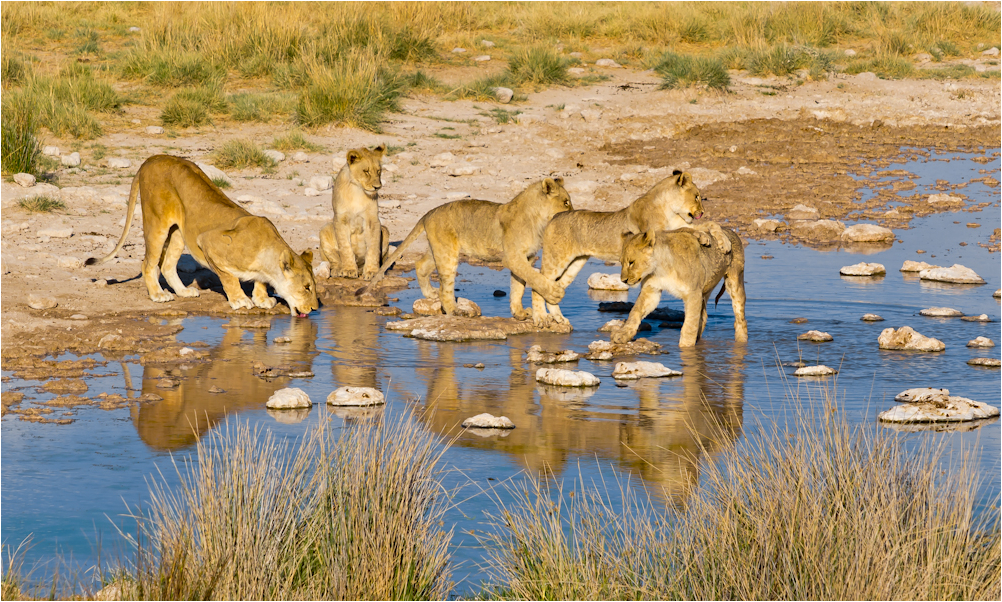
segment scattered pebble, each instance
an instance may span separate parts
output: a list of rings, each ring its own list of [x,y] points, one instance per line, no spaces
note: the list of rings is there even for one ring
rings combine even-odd
[[[886,272],[884,265],[877,263],[868,263],[862,262],[857,264],[842,267],[840,270],[840,275],[855,276],[865,276],[884,275]]]
[[[451,52],[454,53],[459,54],[467,52],[465,48],[458,47],[454,48],[453,48]]]
[[[861,321],[874,322],[884,321],[884,318],[876,314],[871,313],[867,313],[862,316]]]
[[[765,260],[769,260],[774,259],[774,256],[768,255],[763,255],[762,254],[761,259]]]
[[[788,323],[795,324],[800,324],[807,323],[809,320],[806,318],[801,317],[797,317],[790,320]]]
[[[981,357],[977,358],[973,358],[967,361],[967,365],[993,368],[997,368],[1002,367],[1002,361],[998,358],[992,358]]]
[[[961,317],[962,321],[970,322],[974,322],[985,323],[994,321],[986,314],[981,314],[976,316],[965,316]]]
[[[397,316],[403,313],[400,308],[393,306],[388,307],[378,307],[374,310],[376,314],[382,316]]]
[[[109,168],[124,169],[129,169],[132,165],[130,160],[126,158],[117,157],[107,158],[106,163]]]
[[[905,325],[899,329],[887,328],[882,331],[878,338],[879,348],[887,350],[907,350],[933,352],[937,352],[945,350],[945,344],[940,340],[922,335]]]
[[[613,378],[619,380],[634,380],[642,378],[655,378],[681,376],[682,372],[677,371],[667,368],[663,364],[655,362],[638,361],[636,362],[621,362],[617,363],[612,374]]]
[[[490,48],[495,46],[495,43],[491,41],[487,40],[482,40],[480,43],[482,47]]]
[[[929,388],[916,388],[908,389],[895,396],[894,400],[898,402],[907,403],[921,403],[942,401],[946,402],[949,398],[949,390],[944,388]]]
[[[214,394],[218,394],[225,393],[225,390],[220,388],[216,386],[213,386],[208,389],[208,392]]]
[[[977,228],[981,227],[981,224],[977,223],[968,223],[965,225],[969,228]]]
[[[548,368],[540,368],[536,373],[535,377],[538,382],[557,386],[584,387],[599,386],[600,380],[592,374],[584,371],[576,371]]]
[[[798,340],[804,340],[814,342],[828,342],[833,341],[833,337],[828,333],[815,330],[811,330],[797,336]]]
[[[286,157],[285,154],[280,151],[272,149],[263,150],[263,154],[274,162],[277,163],[284,161]]]
[[[505,416],[496,417],[488,413],[484,413],[468,418],[462,422],[462,428],[499,429],[514,429],[515,425],[510,419]]]
[[[494,297],[503,297],[508,296],[506,292],[502,290],[496,290],[492,293]]]
[[[963,313],[953,308],[941,307],[933,307],[920,310],[919,314],[928,317],[959,317],[964,315]]]
[[[928,197],[927,202],[934,205],[949,205],[964,204],[964,198],[960,196],[943,193],[933,194]]]
[[[58,304],[54,298],[48,297],[44,297],[32,294],[28,298],[28,306],[33,309],[39,310],[43,310],[55,308]]]
[[[381,405],[385,403],[385,398],[383,394],[376,389],[369,387],[357,387],[343,386],[330,393],[327,399],[327,404],[335,406],[368,406]]]
[[[152,135],[162,135],[165,131],[163,127],[159,126],[148,126],[144,129],[146,133]]]
[[[290,409],[307,408],[312,407],[312,402],[308,395],[302,389],[296,388],[285,388],[275,391],[269,398],[266,403],[266,407],[270,409]]]
[[[38,238],[69,238],[73,236],[73,230],[70,226],[65,228],[52,228],[39,230],[36,234]]]
[[[76,167],[80,165],[81,161],[80,155],[78,152],[74,152],[68,155],[62,155],[61,160],[62,165],[69,167]]]
[[[46,156],[60,156],[61,152],[59,148],[55,146],[44,146],[42,150],[42,154]]]
[[[487,55],[481,55],[473,58],[474,62],[488,62],[491,60],[491,56]]]
[[[803,377],[816,377],[833,375],[838,373],[838,371],[824,365],[817,365],[815,366],[808,366],[797,369],[794,373],[794,376]]]
[[[788,220],[817,220],[819,217],[819,213],[817,209],[800,204],[798,204],[789,212],[788,212],[786,216]]]
[[[967,347],[972,348],[990,348],[995,347],[995,343],[989,338],[984,336],[979,336],[972,340],[967,343]]]
[[[70,316],[71,321],[72,320],[77,320],[84,321],[89,319],[87,315],[81,314],[74,314]]]

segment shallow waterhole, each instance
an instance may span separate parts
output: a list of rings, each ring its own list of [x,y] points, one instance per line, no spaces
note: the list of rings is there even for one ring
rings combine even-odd
[[[1000,341],[1000,306],[991,293],[999,288],[1001,257],[979,247],[1001,223],[998,190],[975,182],[962,189],[971,202],[993,201],[983,212],[958,211],[912,220],[910,229],[896,229],[900,245],[819,251],[774,241],[752,242],[746,247],[749,343],[739,346],[733,342],[733,317],[727,295],[711,313],[703,340],[692,350],[677,349],[678,331],[651,319],[652,331],[639,334],[662,344],[669,354],[636,359],[659,361],[685,375],[618,385],[609,376],[616,362],[581,361],[565,366],[600,375],[602,386],[591,390],[563,390],[534,383],[535,367],[522,361],[528,346],[585,351],[589,342],[609,336],[595,331],[607,320],[626,316],[595,311],[600,300],[614,300],[587,290],[585,282],[590,272],[618,272],[618,267],[591,262],[570,288],[561,307],[576,328],[570,335],[521,335],[500,342],[439,343],[410,339],[383,326],[396,318],[377,316],[371,309],[327,307],[305,319],[276,316],[268,329],[227,328],[229,321],[204,317],[184,319],[178,341],[207,343],[211,361],[178,368],[182,380],[177,388],[157,388],[165,367],[112,361],[91,371],[109,376],[87,379],[89,398],[103,392],[131,397],[156,392],[163,400],[110,411],[77,407],[69,425],[27,423],[9,414],[2,422],[2,541],[14,546],[32,533],[28,564],[60,556],[85,568],[107,557],[129,557],[112,523],[129,533],[135,527],[121,514],[146,498],[149,478],[178,481],[170,462],[190,459],[196,438],[234,416],[293,439],[324,417],[347,429],[357,420],[411,412],[453,446],[444,455],[445,484],[451,491],[463,485],[452,511],[458,593],[475,591],[482,577],[482,551],[468,531],[486,527],[484,512],[496,508],[488,495],[508,495],[496,487],[523,471],[548,472],[569,489],[576,483],[607,482],[610,496],[618,490],[613,480],[631,475],[630,486],[643,487],[662,503],[680,503],[699,482],[700,469],[719,451],[743,444],[748,434],[797,413],[822,410],[826,395],[834,395],[854,423],[873,423],[900,390],[920,386],[946,387],[954,394],[999,405],[1000,371],[967,366],[970,357],[998,355],[998,349],[973,350],[964,345],[979,335]],[[997,421],[968,432],[905,434],[910,443],[941,436],[949,450],[970,450],[986,476],[980,499],[990,505],[999,493],[1000,428]],[[508,297],[493,297],[494,289],[508,290],[508,273],[463,264],[457,283],[458,294],[479,303],[485,315],[508,315]],[[939,178],[962,183],[990,171],[998,178],[998,163],[980,164],[955,156],[951,161],[908,163],[903,168],[919,174],[917,195]],[[984,286],[939,285],[897,272],[905,259],[970,266],[988,281]],[[879,351],[876,340],[882,328],[908,326],[947,343],[946,352],[930,354]],[[330,411],[323,402],[329,392],[342,385],[374,386],[388,394],[385,408]],[[272,391],[289,386],[305,389],[316,405],[308,412],[269,412],[263,406]],[[463,419],[482,412],[509,416],[517,429],[487,437],[458,428]],[[837,379],[797,379],[781,362],[800,360],[839,368]],[[265,380],[252,375],[254,361],[312,370],[314,377]],[[969,314],[988,314],[994,321],[986,324],[918,316],[920,308],[950,306]],[[839,267],[862,261],[884,263],[888,272],[884,278],[840,278]],[[26,392],[25,406],[55,397],[38,389],[42,382],[11,380],[4,389]],[[795,340],[809,328],[830,332],[835,342],[815,344]],[[419,296],[415,286],[397,295],[404,311]],[[863,313],[880,313],[885,322],[861,322]],[[663,298],[661,305],[681,309],[680,301]],[[634,300],[638,288],[622,296]],[[463,367],[482,362],[484,369]]]

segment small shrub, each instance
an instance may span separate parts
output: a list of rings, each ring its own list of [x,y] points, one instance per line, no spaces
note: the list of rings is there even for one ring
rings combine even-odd
[[[809,56],[798,49],[781,44],[764,51],[753,53],[746,60],[747,69],[752,73],[758,75],[764,75],[771,74],[779,76],[787,75],[805,66],[809,60]]]
[[[27,78],[28,72],[23,56],[19,53],[7,47],[5,42],[0,59],[0,79],[2,79],[2,85],[6,88],[21,83]]]
[[[436,53],[434,42],[431,36],[417,32],[409,27],[405,27],[393,35],[390,41],[389,58],[400,61],[417,62],[435,57]]]
[[[18,206],[29,212],[46,213],[65,210],[66,206],[63,201],[44,195],[39,195],[19,200]]]
[[[0,127],[0,144],[2,144],[2,168],[5,173],[37,173],[40,153],[38,137],[39,124],[36,115],[36,108],[30,95],[22,91],[12,91],[4,94],[2,101],[2,127]]]
[[[310,68],[310,83],[300,95],[296,112],[298,121],[302,126],[313,127],[330,124],[338,124],[378,132],[385,112],[398,110],[398,98],[403,94],[406,84],[403,79],[386,70],[377,56],[363,52],[352,52],[330,67],[316,64]]]
[[[661,88],[666,89],[683,88],[702,85],[712,89],[725,90],[731,81],[723,64],[719,59],[689,55],[681,55],[668,52],[663,55],[654,69],[664,79]]]
[[[214,164],[221,168],[241,168],[252,167],[269,168],[274,166],[275,162],[265,154],[259,146],[249,139],[239,139],[226,142],[214,154]]]
[[[301,130],[297,129],[293,129],[285,135],[274,138],[270,146],[274,149],[282,151],[305,150],[312,152],[320,152],[324,150],[323,146],[312,142],[306,139]]]
[[[84,30],[78,31],[77,36],[82,40],[75,50],[76,54],[99,54],[101,50],[100,45],[100,37],[97,31],[87,29],[89,30]]]
[[[567,71],[567,61],[548,48],[542,47],[535,47],[513,53],[509,60],[508,73],[508,80],[516,85],[531,84],[538,84],[542,85],[566,83],[569,79]]]
[[[204,125],[209,122],[209,116],[205,105],[193,99],[181,98],[175,95],[170,98],[165,105],[160,117],[161,122],[166,126],[187,127],[194,127]]]

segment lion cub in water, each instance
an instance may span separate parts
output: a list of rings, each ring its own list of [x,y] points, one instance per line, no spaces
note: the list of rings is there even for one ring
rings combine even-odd
[[[722,229],[729,240],[731,252],[727,253],[718,245],[703,247],[692,233],[684,231],[636,234],[626,233],[622,235],[621,280],[632,286],[643,280],[642,290],[624,326],[612,334],[613,343],[623,343],[631,340],[636,333],[642,319],[658,306],[662,290],[684,300],[685,318],[679,340],[679,347],[693,347],[706,326],[706,304],[716,284],[724,277],[726,290],[730,295],[735,318],[735,341],[747,342],[747,323],[745,318],[744,259],[742,240],[731,229]],[[718,301],[724,290],[723,286],[717,296]]]
[[[333,184],[332,201],[334,220],[323,227],[320,232],[320,247],[322,259],[329,262],[331,275],[357,279],[362,268],[362,279],[370,279],[380,267],[380,261],[388,251],[389,237],[388,229],[380,223],[378,215],[378,192],[381,188],[381,160],[386,151],[385,145],[381,144],[371,150],[363,148],[349,150],[346,155],[346,162],[339,172]]]
[[[161,272],[178,297],[198,297],[200,290],[183,285],[176,271],[177,262],[186,247],[197,262],[211,269],[219,276],[231,308],[274,307],[277,301],[268,295],[266,285],[270,285],[288,303],[291,314],[304,316],[319,307],[312,267],[312,250],[296,255],[267,218],[253,215],[232,201],[191,161],[167,155],[156,155],[144,161],[133,181],[128,202],[124,230],[114,250],[104,258],[88,258],[86,265],[101,264],[115,257],[124,244],[132,224],[137,197],[141,197],[145,256],[142,266],[142,274],[151,299],[156,302],[167,302],[175,298],[158,284]],[[252,298],[247,297],[240,285],[241,280],[254,282]]]
[[[480,200],[463,200],[446,203],[433,209],[423,216],[369,284],[356,293],[361,294],[375,285],[409,245],[423,233],[427,234],[429,249],[416,263],[415,270],[419,285],[425,298],[434,298],[436,291],[430,281],[431,272],[437,269],[441,281],[437,293],[445,313],[452,316],[456,309],[454,285],[460,254],[483,261],[501,261],[511,272],[510,306],[513,318],[527,319],[531,313],[522,306],[522,298],[526,284],[549,300],[559,301],[563,294],[553,281],[543,278],[528,260],[540,250],[543,230],[554,215],[571,210],[571,200],[560,178],[547,178],[529,186],[508,203],[502,204]]]

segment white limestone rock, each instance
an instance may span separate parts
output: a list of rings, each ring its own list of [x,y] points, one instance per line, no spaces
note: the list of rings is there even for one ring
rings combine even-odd
[[[61,156],[61,161],[62,165],[69,167],[76,167],[81,164],[81,160],[79,152],[73,152],[72,154]]]
[[[978,358],[973,358],[967,361],[968,365],[985,367],[994,368],[998,368],[1002,367],[1002,360],[995,358],[980,357]]]
[[[159,126],[148,126],[145,128],[145,132],[150,135],[162,135],[165,131],[163,127]]]
[[[58,304],[54,298],[41,296],[40,295],[30,294],[28,297],[28,306],[33,309],[39,310],[43,310],[55,308]]]
[[[861,319],[862,321],[871,322],[875,322],[884,321],[884,318],[876,314],[870,313],[862,315]]]
[[[82,259],[72,256],[62,256],[57,258],[57,263],[58,267],[66,269],[74,270],[83,269],[84,263]]]
[[[293,161],[300,162],[306,162],[309,160],[309,156],[303,151],[297,151],[293,156]]]
[[[420,298],[415,300],[412,306],[412,313],[420,315],[439,315],[443,314],[441,302],[439,299],[434,299]],[[481,316],[481,308],[475,303],[465,298],[459,297],[456,301],[456,310],[454,315],[465,317],[477,317]]]
[[[576,371],[548,368],[540,368],[536,373],[535,379],[539,382],[556,386],[581,387],[591,387],[600,385],[600,380],[592,374],[584,371]]]
[[[964,201],[963,197],[942,193],[939,194],[933,194],[928,197],[927,202],[932,205],[937,206],[963,205]]]
[[[938,268],[940,267],[924,262],[920,262],[908,260],[905,260],[899,271],[904,272],[920,272],[929,269]]]
[[[459,162],[446,166],[445,171],[448,175],[455,177],[473,175],[479,174],[481,171],[481,166],[465,162]]]
[[[483,40],[479,43],[484,47],[489,48],[495,47],[495,43],[493,41],[487,40]]]
[[[571,362],[579,360],[581,355],[571,350],[563,350],[556,352],[552,352],[544,351],[540,345],[534,345],[529,348],[525,360],[528,363],[540,363],[549,364]]]
[[[454,47],[451,52],[456,54],[460,54],[465,53],[467,52],[465,48],[459,47]]]
[[[797,204],[786,216],[788,220],[817,220],[819,217],[819,213],[817,209],[800,204]]]
[[[279,163],[285,160],[286,157],[285,154],[280,151],[272,149],[263,150],[263,154],[274,162]]]
[[[972,348],[990,348],[995,347],[995,344],[990,338],[982,336],[978,336],[978,337],[968,342],[967,347]]]
[[[299,388],[285,388],[275,391],[269,398],[266,403],[266,407],[270,409],[291,409],[308,408],[312,406],[312,402],[307,393]]]
[[[310,178],[308,186],[318,191],[325,191],[331,189],[333,186],[333,177],[330,175],[318,175]]]
[[[982,314],[974,316],[965,316],[961,317],[961,321],[971,322],[988,323],[994,320],[986,314]]]
[[[792,224],[790,230],[793,235],[799,238],[818,241],[835,241],[840,239],[841,233],[846,229],[842,222],[835,220],[820,220],[812,221],[808,220],[806,221],[797,221]]]
[[[603,58],[596,61],[595,66],[599,67],[608,68],[621,68],[621,65],[612,59],[607,58]]]
[[[476,62],[487,62],[491,61],[491,56],[489,55],[480,55],[472,59]]]
[[[824,365],[817,365],[815,366],[808,366],[799,368],[794,372],[794,376],[801,377],[820,377],[834,375],[838,373],[836,370]]]
[[[598,121],[601,117],[603,112],[601,110],[589,109],[580,110],[580,114],[583,120],[589,123],[593,123]]]
[[[196,166],[202,170],[210,180],[224,180],[232,186],[236,183],[220,169],[214,166],[208,164],[196,162]]]
[[[887,273],[884,265],[877,263],[870,263],[863,262],[856,264],[842,267],[840,270],[840,275],[853,276],[866,276],[883,275]]]
[[[774,219],[756,219],[752,222],[757,229],[769,232],[776,232],[781,229],[785,229],[785,225],[781,221]]]
[[[878,415],[878,419],[885,422],[904,423],[962,422],[994,417],[999,415],[999,409],[984,403],[957,396],[951,396],[945,401],[940,400],[921,403],[908,403],[897,406]]]
[[[803,340],[820,343],[821,342],[828,342],[833,341],[833,337],[829,333],[816,330],[810,330],[797,336],[798,340]]]
[[[634,380],[642,378],[655,378],[681,376],[682,372],[677,371],[667,368],[663,364],[655,362],[638,361],[636,362],[621,362],[617,363],[612,374],[613,378],[619,380]]]
[[[514,93],[512,89],[505,87],[494,87],[492,91],[499,102],[506,104],[512,100]]]
[[[15,173],[13,177],[14,182],[20,186],[27,188],[34,186],[36,182],[36,179],[34,175],[26,173]]]
[[[42,150],[42,154],[46,156],[60,156],[62,151],[56,146],[44,146]]]
[[[346,406],[359,407],[381,405],[385,403],[385,398],[383,394],[376,389],[369,387],[359,387],[343,386],[330,393],[327,398],[327,404],[334,406]]]
[[[129,169],[132,165],[130,160],[126,158],[117,157],[107,158],[106,162],[108,167],[118,169]]]
[[[896,330],[892,328],[885,328],[878,337],[879,348],[887,350],[902,350],[932,352],[939,352],[945,350],[945,344],[940,340],[922,335],[907,325]]]
[[[933,307],[929,308],[923,309],[918,313],[922,316],[931,317],[958,317],[963,316],[963,313],[953,308],[941,307]]]
[[[921,388],[916,388],[908,389],[896,395],[894,400],[903,403],[919,403],[946,402],[949,398],[949,390],[944,388],[932,388],[925,387]]]
[[[455,162],[455,156],[450,152],[444,152],[434,156],[430,161],[428,166],[432,167],[445,167]]]
[[[303,194],[308,197],[312,197],[321,196],[322,192],[312,187],[307,187],[303,189]]]
[[[992,294],[993,298],[1002,298],[1002,289],[998,289]]]
[[[624,291],[629,290],[629,286],[623,281],[618,274],[605,274],[596,272],[590,275],[587,280],[587,284],[589,288],[599,290]]]
[[[856,224],[846,228],[843,232],[841,238],[847,242],[880,242],[890,240],[894,240],[895,236],[892,230],[888,228],[873,224]]]
[[[64,228],[51,228],[38,230],[36,234],[38,238],[69,238],[73,236],[73,231],[72,227],[66,227]]]
[[[955,264],[949,268],[943,267],[932,268],[923,270],[919,273],[920,279],[934,281],[963,284],[983,284],[986,282],[975,271],[960,264]]]
[[[484,413],[468,418],[462,422],[462,428],[492,429],[514,429],[515,425],[510,419],[505,416],[496,417],[488,413]]]

